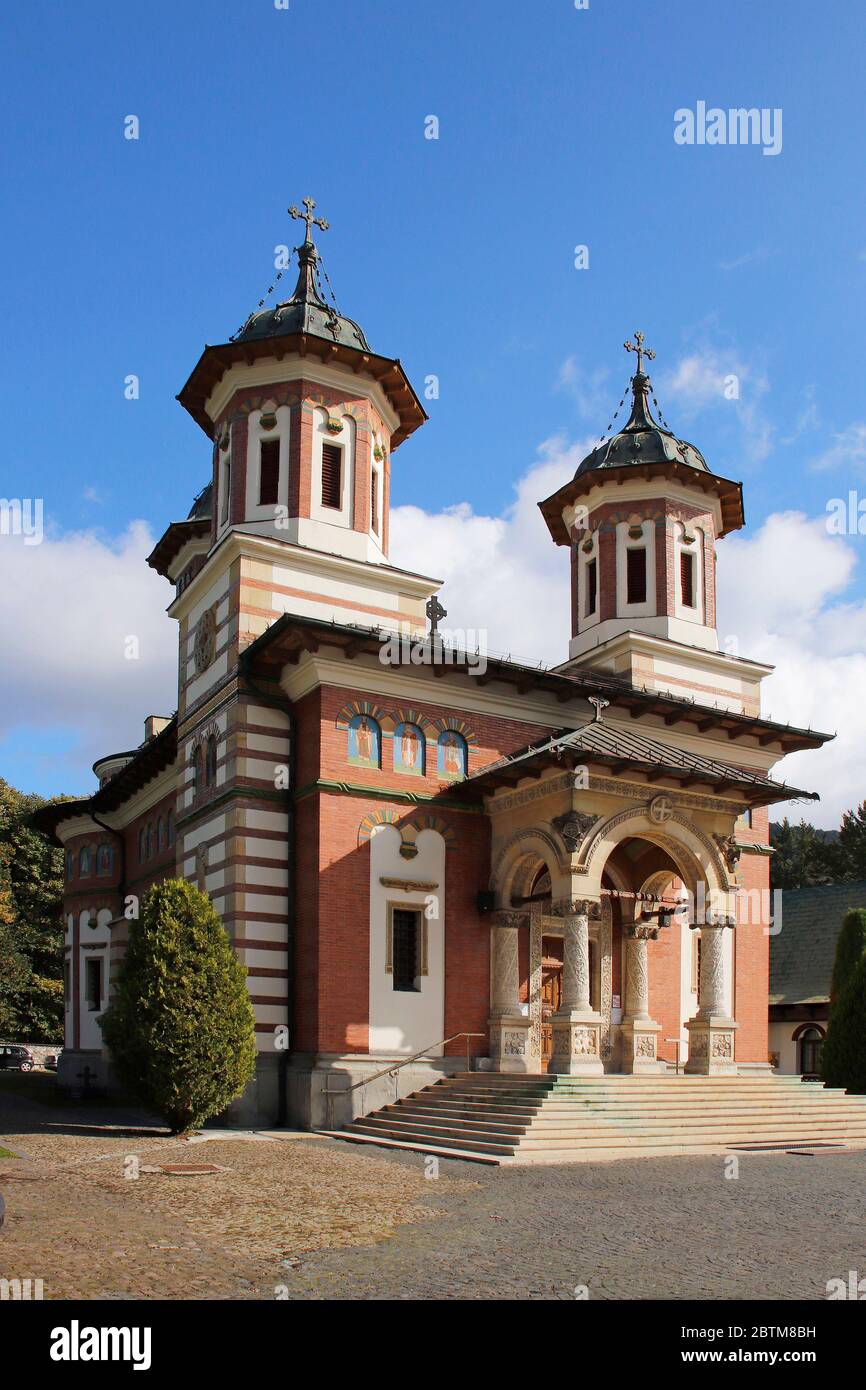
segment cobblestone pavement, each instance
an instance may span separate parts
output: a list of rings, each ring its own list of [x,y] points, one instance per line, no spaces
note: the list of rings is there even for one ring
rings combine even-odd
[[[0,1159],[0,1190],[6,1202],[6,1219],[0,1234],[0,1278],[43,1279],[45,1298],[271,1299],[297,1259],[318,1248],[348,1247],[357,1241],[372,1249],[403,1222],[435,1223],[439,1215],[428,1201],[432,1189],[419,1167],[399,1166],[332,1141],[304,1135],[268,1140],[214,1132],[202,1143],[174,1139],[141,1114],[104,1108],[48,1107],[0,1089],[0,1142],[18,1157]],[[218,1171],[195,1177],[147,1171],[163,1164],[214,1164]],[[475,1181],[470,1177],[444,1180],[451,1195]],[[140,1177],[127,1177],[137,1163]]]
[[[866,1276],[865,1152],[812,1155],[739,1155],[739,1177],[726,1179],[724,1157],[677,1157],[588,1164],[482,1169],[478,1187],[432,1200],[447,1216],[433,1224],[401,1228],[385,1246],[306,1256],[287,1280],[290,1299],[575,1299],[577,1286],[586,1285],[590,1299],[810,1300],[826,1298],[826,1282],[853,1269]],[[445,1161],[439,1169],[443,1177],[479,1175],[473,1165]],[[417,1164],[422,1160],[401,1155],[391,1162]]]
[[[681,1157],[588,1164],[493,1168],[443,1160],[437,1178],[425,1177],[430,1159],[310,1137],[244,1141],[221,1133],[198,1145],[172,1139],[134,1112],[50,1108],[0,1091],[0,1140],[21,1158],[0,1159],[0,1189],[7,1202],[7,1219],[0,1236],[0,1278],[44,1278],[46,1297],[145,1298],[318,1299],[573,1299],[584,1284],[591,1299],[824,1299],[828,1279],[866,1272],[865,1152],[816,1152],[814,1156],[738,1155],[739,1177],[727,1179],[724,1157]],[[178,1162],[217,1164],[219,1172],[188,1178],[146,1172],[136,1181],[123,1178],[123,1161],[131,1154],[145,1167]]]

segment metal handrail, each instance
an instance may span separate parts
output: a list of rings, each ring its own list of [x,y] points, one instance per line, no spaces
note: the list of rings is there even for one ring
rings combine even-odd
[[[442,1047],[459,1038],[465,1038],[467,1042],[466,1052],[467,1072],[471,1071],[470,1040],[476,1038],[484,1038],[486,1034],[480,1033],[459,1032],[432,1044],[412,1055],[386,1067],[349,1087],[332,1091],[328,1085],[321,1088],[321,1093],[326,1096],[328,1111],[335,1096],[349,1095],[357,1089],[364,1087],[384,1076],[395,1076],[405,1066],[425,1056],[435,1048]],[[328,1113],[328,1127],[332,1128],[332,1115]],[[326,1079],[330,1081],[330,1072]]]
[[[355,1090],[367,1085],[383,1076],[396,1074],[402,1067],[424,1056],[435,1048],[446,1045],[450,1042],[462,1037],[467,1038],[467,1071],[471,1070],[469,1040],[473,1038],[483,1038],[486,1034],[476,1033],[460,1032],[444,1039],[429,1045],[420,1051],[367,1077],[351,1086],[336,1092],[331,1091],[327,1086],[322,1088],[323,1094],[350,1094]]]

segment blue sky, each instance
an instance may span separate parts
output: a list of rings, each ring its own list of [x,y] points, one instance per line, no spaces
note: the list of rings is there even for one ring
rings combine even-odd
[[[591,1],[587,11],[568,0],[450,0],[422,5],[385,0],[294,0],[282,11],[269,0],[195,0],[130,7],[93,0],[74,6],[50,3],[4,10],[1,173],[9,196],[0,229],[6,323],[2,351],[6,425],[3,493],[43,497],[51,535],[92,530],[110,546],[137,519],[156,533],[186,510],[209,473],[209,443],[174,399],[206,342],[226,341],[272,282],[274,245],[299,239],[285,208],[312,193],[332,228],[319,239],[341,310],[360,320],[375,351],[400,357],[417,388],[433,372],[442,384],[429,424],[394,457],[395,503],[435,511],[463,501],[477,514],[503,516],[544,441],[600,436],[631,370],[621,344],[638,327],[658,353],[652,375],[669,424],[701,446],[713,471],[744,480],[749,528],[788,508],[819,516],[829,497],[859,483],[866,269],[862,90],[863,10],[850,4]],[[677,146],[673,138],[675,109],[707,105],[782,108],[783,149],[773,158],[756,147]],[[49,792],[81,772],[81,759],[49,774],[14,709],[0,729],[15,778]],[[861,542],[854,542],[843,601],[860,603]],[[714,386],[730,370],[741,376],[739,402],[725,402]],[[141,399],[124,400],[126,374],[140,376]],[[140,117],[140,140],[122,138],[126,115]],[[62,719],[52,714],[51,747],[65,748]],[[589,270],[574,269],[574,246],[589,247]],[[440,139],[424,139],[426,116],[439,117]]]

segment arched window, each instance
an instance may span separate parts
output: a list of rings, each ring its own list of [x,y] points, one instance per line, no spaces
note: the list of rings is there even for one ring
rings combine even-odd
[[[398,723],[394,732],[393,745],[394,750],[393,764],[395,772],[424,776],[425,771],[425,737],[420,727],[415,723]]]
[[[437,750],[437,769],[440,777],[449,778],[461,778],[465,776],[467,771],[467,746],[466,739],[458,731],[447,729],[439,735]]]
[[[175,837],[174,814],[170,809],[167,815],[167,843],[169,847],[173,846],[175,841]]]
[[[379,768],[381,764],[381,732],[378,722],[368,714],[357,714],[349,721],[348,732],[348,760],[351,765],[370,768]]]
[[[206,744],[205,759],[205,786],[213,786],[216,784],[217,766],[217,739],[215,735],[210,735],[207,740]]]
[[[91,870],[91,861],[90,848],[87,846],[81,846],[79,853],[79,875],[84,876],[90,875]]]
[[[110,876],[112,869],[113,852],[111,846],[107,844],[102,844],[98,847],[97,854],[97,874],[103,876]]]
[[[165,827],[163,817],[159,815],[157,822],[156,834],[157,838],[157,852],[162,852],[165,847]]]
[[[66,874],[67,880],[72,880],[74,877],[75,863],[75,857],[73,851],[69,850],[66,855]]]
[[[197,743],[194,747],[192,752],[191,759],[193,774],[193,788],[194,794],[198,794],[202,790],[204,783],[204,765],[203,750],[201,744]]]
[[[825,1034],[821,1028],[814,1026],[810,1026],[801,1030],[796,1037],[798,1048],[798,1069],[801,1075],[808,1076],[820,1076],[821,1056]]]
[[[146,857],[148,860],[152,857],[153,851],[153,828],[152,823],[148,823],[146,827],[145,836],[145,847]]]
[[[138,852],[139,862],[143,862],[145,858],[145,834],[144,827],[141,827],[139,831],[138,842]]]

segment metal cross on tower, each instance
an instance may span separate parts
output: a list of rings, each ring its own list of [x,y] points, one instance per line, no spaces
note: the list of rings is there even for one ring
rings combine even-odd
[[[643,375],[643,358],[646,357],[649,361],[654,360],[655,356],[655,352],[650,348],[644,348],[643,344],[645,339],[643,332],[635,332],[634,336],[635,342],[626,341],[624,344],[626,351],[637,353],[637,373]]]
[[[438,624],[440,619],[447,616],[447,612],[437,598],[434,595],[427,603],[425,609],[426,615],[430,622],[430,631],[428,635],[431,637],[439,637]]]
[[[327,220],[313,215],[313,210],[316,204],[314,199],[307,197],[301,200],[305,211],[301,212],[299,208],[294,205],[288,209],[289,215],[294,219],[304,220],[306,227],[305,242],[311,242],[311,227],[315,225],[324,231],[329,229],[329,224]]]

